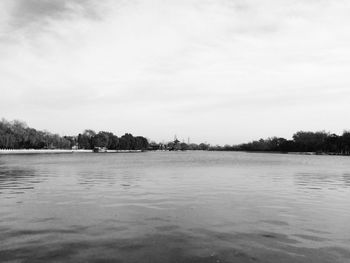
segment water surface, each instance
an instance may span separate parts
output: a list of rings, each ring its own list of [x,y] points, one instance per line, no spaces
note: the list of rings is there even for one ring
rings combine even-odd
[[[0,156],[0,262],[7,262],[306,262],[342,262],[350,262],[350,158],[335,156],[310,156],[224,152],[148,152],[128,154],[83,154],[23,155]]]

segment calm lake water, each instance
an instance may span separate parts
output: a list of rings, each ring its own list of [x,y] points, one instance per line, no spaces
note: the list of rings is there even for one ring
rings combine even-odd
[[[148,152],[129,154],[74,154],[22,155],[0,156],[0,262],[224,262],[332,262],[350,262],[350,157],[330,156],[312,156],[222,152]]]

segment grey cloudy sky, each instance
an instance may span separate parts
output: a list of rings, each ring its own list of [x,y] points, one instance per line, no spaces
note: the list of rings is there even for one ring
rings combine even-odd
[[[0,117],[23,120],[33,127],[63,134],[75,134],[87,128],[112,131],[118,134],[129,132],[159,141],[172,139],[173,135],[197,142],[205,141],[215,144],[231,144],[273,135],[289,137],[297,130],[325,130],[339,133],[350,127],[347,117],[350,111],[350,0],[344,0],[115,0],[0,0]]]

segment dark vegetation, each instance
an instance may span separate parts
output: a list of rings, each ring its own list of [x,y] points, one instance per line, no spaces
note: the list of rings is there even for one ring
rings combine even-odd
[[[293,135],[292,141],[279,137],[273,137],[254,141],[237,145],[228,145],[222,146],[218,145],[214,146],[205,143],[197,144],[187,144],[183,142],[181,143],[176,139],[172,142],[165,144],[151,142],[149,147],[153,150],[163,149],[164,150],[199,150],[222,151],[240,151],[263,152],[306,152],[330,154],[350,155],[350,131],[346,131],[341,135],[331,134],[323,131],[315,132],[311,132],[299,131]]]
[[[78,147],[81,149],[92,149],[95,147],[102,147],[113,150],[141,150],[148,149],[148,141],[145,137],[139,136],[134,137],[132,134],[128,133],[120,137],[117,136],[110,132],[99,131],[101,132],[97,133],[91,130],[85,130],[83,133],[78,135],[77,140]]]
[[[141,136],[134,137],[134,136],[128,133],[120,137],[117,136],[110,132],[106,132],[102,131],[97,133],[91,130],[86,130],[77,136],[64,136],[62,137],[57,134],[53,134],[47,131],[41,131],[29,127],[23,122],[17,120],[10,122],[3,119],[0,122],[0,149],[69,149],[73,148],[86,149],[92,149],[96,147],[103,147],[114,150],[140,150],[148,148],[148,140]]]
[[[294,134],[291,140],[277,137],[272,137],[238,145],[212,146],[206,143],[194,144],[195,143],[187,144],[176,139],[167,143],[159,143],[153,142],[149,143],[145,137],[137,136],[127,133],[120,137],[110,132],[101,131],[97,133],[92,130],[86,130],[76,136],[61,136],[49,132],[37,130],[29,127],[23,122],[15,120],[10,122],[4,119],[0,120],[0,149],[69,149],[73,148],[78,149],[92,149],[99,147],[114,150],[167,150],[171,151],[186,150],[201,150],[224,151],[248,151],[271,152],[308,152],[345,155],[350,155],[350,131],[344,131],[342,135],[331,134],[323,131],[315,132],[310,132],[300,131]]]
[[[47,131],[39,131],[33,128],[28,127],[25,123],[17,120],[9,122],[4,119],[0,120],[0,148],[9,149],[47,149],[54,148],[67,149],[71,147],[71,142],[67,139],[63,138],[56,134],[53,134]]]
[[[342,135],[331,134],[323,131],[315,132],[311,132],[299,131],[293,135],[292,141],[283,138],[274,137],[266,139],[262,139],[243,144],[230,146],[230,145],[211,147],[211,150],[226,151],[250,151],[273,152],[310,152],[332,154],[350,155],[350,131],[344,131]]]
[[[151,142],[149,145],[149,149],[152,150],[163,150],[176,151],[195,150],[208,150],[210,149],[210,145],[206,143],[202,143],[198,144],[193,143],[187,144],[183,142],[179,142],[178,140],[176,140],[166,143],[161,143]]]

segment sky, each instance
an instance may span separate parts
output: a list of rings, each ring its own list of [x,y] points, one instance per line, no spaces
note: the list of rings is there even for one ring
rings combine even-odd
[[[301,130],[312,131],[323,130],[338,133],[350,128],[348,118],[350,111],[350,0],[120,0],[0,0],[0,118],[24,120],[31,127],[65,135],[77,134],[85,129],[111,131],[120,136],[127,132],[157,141],[170,141],[176,134],[179,139],[216,144],[234,144],[272,136],[291,138],[294,132]]]

